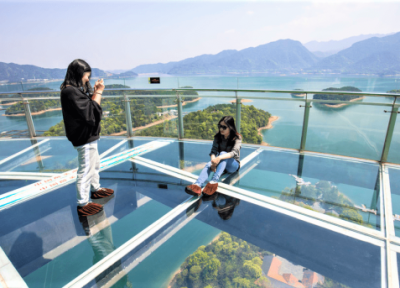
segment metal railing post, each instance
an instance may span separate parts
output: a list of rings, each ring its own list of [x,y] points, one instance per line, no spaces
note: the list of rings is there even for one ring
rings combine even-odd
[[[132,125],[132,121],[130,109],[130,101],[126,94],[124,94],[124,100],[123,100],[125,103],[125,113],[126,119],[127,135],[129,138],[133,136]]]
[[[181,97],[179,93],[180,92],[177,92],[178,116],[178,137],[179,139],[183,139],[184,137],[184,132],[183,119],[182,104]]]
[[[30,108],[29,101],[25,99],[23,99],[24,108],[27,125],[30,138],[32,138],[36,137],[36,134],[34,125],[32,117]],[[20,95],[21,97],[22,99],[22,95]]]
[[[241,123],[241,99],[238,99],[237,91],[235,92],[236,100],[236,124],[237,132],[240,133]]]
[[[305,108],[303,122],[302,133],[300,149],[299,148],[300,152],[304,150],[305,150],[306,140],[307,136],[307,132],[309,119],[309,112],[311,107],[311,100],[308,100],[307,97],[307,93],[306,95],[305,104]],[[301,104],[300,107],[303,107]]]
[[[382,163],[387,162],[387,159],[390,149],[391,142],[394,130],[398,112],[399,107],[395,105],[397,97],[395,97],[392,107],[392,111],[388,111],[384,110],[385,113],[390,112],[391,113],[388,126],[386,135],[383,149],[380,161]]]

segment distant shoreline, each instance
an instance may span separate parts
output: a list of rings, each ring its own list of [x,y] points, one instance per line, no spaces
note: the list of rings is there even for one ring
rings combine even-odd
[[[38,115],[43,114],[47,112],[55,111],[59,111],[63,109],[61,108],[51,108],[53,109],[44,110],[36,112],[31,112],[31,115]],[[3,114],[2,116],[6,116],[17,117],[25,116],[25,113],[21,113],[17,114],[10,114],[12,115],[7,114]]]
[[[132,129],[133,132],[136,131],[145,129],[162,123],[166,121],[171,120],[177,118],[177,116],[168,116],[163,119],[150,123],[144,126],[136,127]],[[126,130],[124,131],[118,132],[110,134],[109,136],[118,136],[122,135],[128,131]]]
[[[253,102],[253,100],[247,99],[241,99],[240,103],[244,103]],[[232,101],[228,101],[231,103],[236,103],[236,100],[230,100]]]
[[[200,100],[201,98],[202,97],[197,97],[199,98],[196,98],[192,100],[188,101],[184,101],[182,104],[182,106],[185,106],[186,104],[196,102]],[[160,109],[164,108],[168,108],[177,107],[177,104],[172,104],[172,105],[156,106],[156,107]]]
[[[7,103],[5,104],[1,102],[0,105],[5,106],[13,105],[18,103],[20,101],[16,101],[16,102]]]
[[[273,127],[272,123],[280,119],[280,117],[278,116],[270,116],[268,123],[266,126],[258,128],[258,135],[263,136],[261,133],[262,130],[266,130],[274,128]],[[266,142],[262,141],[260,145],[264,146],[268,146],[270,145]]]
[[[338,108],[343,107],[349,105],[346,103],[341,103],[337,104],[322,104],[325,106],[331,108]],[[365,98],[365,96],[360,96],[362,97],[360,97],[354,99],[348,101],[351,102],[352,102],[361,100]],[[327,101],[329,101],[328,99]],[[317,101],[316,103],[318,103]]]

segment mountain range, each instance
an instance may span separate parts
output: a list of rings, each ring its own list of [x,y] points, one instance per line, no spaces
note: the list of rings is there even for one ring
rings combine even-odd
[[[226,50],[214,55],[207,54],[175,62],[140,65],[131,70],[136,73],[190,74],[269,73],[332,73],[391,75],[400,73],[400,32],[388,36],[380,37],[373,37],[354,43],[350,47],[340,51],[333,55],[324,58],[318,57],[298,41],[288,39],[272,42],[252,48],[247,48],[239,51],[235,50]]]
[[[187,75],[195,75],[202,74],[207,75],[258,73],[292,74],[300,73],[323,74],[327,73],[360,74],[391,75],[400,74],[400,32],[386,36],[378,35],[354,43],[349,47],[327,57],[319,57],[309,50],[305,45],[311,46],[310,42],[304,45],[298,41],[288,39],[275,41],[255,47],[248,48],[241,50],[226,50],[214,55],[206,54],[174,62],[140,65],[130,70],[119,74],[114,73],[113,78],[136,77],[138,73],[153,73]],[[8,64],[0,62],[0,81],[18,82],[22,79],[61,79],[65,77],[66,69],[50,69],[29,65]],[[92,77],[107,77],[107,72],[94,68]],[[360,35],[360,36],[344,39],[342,45],[358,39],[362,39],[369,35]]]
[[[387,36],[392,34],[369,34],[365,35],[361,35],[349,37],[341,40],[319,41],[311,41],[303,44],[309,51],[313,52],[316,56],[321,57],[326,57],[335,54],[340,51],[346,49],[350,47],[355,43],[364,40],[374,37],[382,37]]]
[[[58,69],[42,68],[37,66],[31,65],[21,65],[12,63],[8,63],[0,62],[0,81],[8,80],[10,82],[16,82],[25,81],[29,79],[64,79],[66,74],[66,69]],[[97,68],[92,68],[92,77],[106,77],[107,73]]]

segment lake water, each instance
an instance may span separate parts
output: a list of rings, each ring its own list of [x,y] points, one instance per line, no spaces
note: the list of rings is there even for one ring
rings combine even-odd
[[[394,99],[387,97],[366,97],[361,101],[376,105],[351,105],[341,108],[328,108],[323,105],[313,103],[310,113],[306,146],[306,150],[379,160],[381,156],[390,115],[383,110],[391,110],[390,106]],[[314,76],[227,77],[223,76],[173,77],[167,76],[161,78],[161,85],[149,85],[147,77],[140,77],[129,79],[106,79],[106,84],[120,84],[135,88],[174,88],[189,86],[196,88],[292,90],[299,89],[317,91],[330,87],[336,87],[353,86],[365,92],[374,92],[381,93],[400,88],[398,79],[392,78],[360,77]],[[286,101],[295,99],[289,94],[275,93],[266,93],[258,96],[281,98],[282,100],[257,99],[243,105],[251,105],[269,112],[280,119],[273,124],[273,129],[262,131],[264,141],[273,146],[299,149],[300,145],[304,112],[304,101]],[[33,116],[36,131],[46,130],[62,120],[61,110]],[[0,116],[0,131],[21,130],[28,129],[24,117],[12,117]],[[197,102],[183,106],[184,113],[201,110],[211,105],[226,103],[233,99],[223,98],[203,98]],[[388,159],[391,162],[400,163],[400,149],[392,149],[400,144],[400,129],[396,126]],[[59,89],[61,81],[55,82],[22,84],[25,91],[31,88],[44,86],[54,89]],[[0,86],[0,92],[21,90],[21,84]],[[200,95],[227,96],[235,96],[233,92],[199,92]],[[255,96],[254,94],[241,92],[239,96]],[[4,114],[5,110],[0,110],[0,115]]]

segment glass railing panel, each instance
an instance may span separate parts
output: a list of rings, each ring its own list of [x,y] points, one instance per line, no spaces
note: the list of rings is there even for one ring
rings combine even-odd
[[[127,136],[126,118],[125,109],[125,104],[122,97],[116,96],[115,98],[103,97],[101,101],[101,105],[103,113],[101,123],[101,129],[100,136]]]
[[[92,201],[103,205],[104,211],[94,216],[86,217],[79,217],[76,210],[76,188],[74,183],[11,207],[0,211],[0,218],[9,220],[0,227],[0,245],[29,287],[41,287],[45,283],[49,283],[49,287],[61,287],[69,282],[163,216],[189,197],[184,193],[178,193],[180,185],[172,184],[154,177],[148,179],[153,181],[132,179],[134,174],[131,170],[131,179],[126,178],[114,179],[107,176],[107,170],[100,173],[101,185],[115,190],[114,196]],[[138,171],[151,171],[151,169],[138,165]],[[23,211],[29,210],[29,218]],[[114,170],[125,170],[120,167]],[[176,181],[170,177],[171,182]]]
[[[109,287],[169,287],[173,288],[188,287],[351,287],[355,288],[370,287],[381,287],[381,247],[340,234],[319,226],[313,225],[239,199],[216,193],[213,197],[203,198],[172,221],[159,231],[117,262],[113,264],[103,273],[84,287],[104,286]]]
[[[218,131],[217,125],[223,116],[232,116],[236,121],[236,100],[233,92],[214,92],[196,91],[200,97],[188,97],[182,96],[185,100],[190,99],[187,103],[183,102],[184,106],[182,106],[183,116],[184,138],[191,139],[208,140],[212,140]],[[206,97],[211,96],[213,97]]]
[[[59,97],[59,92],[56,99],[34,100],[30,99],[29,102],[30,109],[35,129],[36,134],[38,137],[43,136],[66,136],[63,123],[63,117],[60,98]],[[22,119],[25,119],[25,115],[19,114]],[[44,98],[47,96],[39,96]],[[50,95],[48,96],[55,97]]]
[[[389,107],[382,106],[360,105],[356,104],[321,102],[317,102],[313,101],[310,110],[306,146],[306,150],[334,154],[377,160],[380,159],[384,143],[390,115],[383,111]]]
[[[400,118],[398,113],[397,112],[396,119],[396,120],[391,141],[389,151],[387,158],[387,162],[396,163],[400,163],[400,152],[398,148],[400,144]],[[386,107],[387,114],[391,114],[391,111],[394,109],[391,107]],[[399,105],[400,101],[399,97],[396,101],[396,104]]]
[[[381,201],[379,186],[379,166],[376,164],[347,161],[342,159],[304,155],[292,152],[276,151],[265,150],[249,164],[239,170],[238,175],[231,176],[232,182],[226,182],[234,186],[296,205],[314,211],[325,214],[377,230],[381,229],[380,205]]]
[[[393,216],[393,220],[395,232],[396,237],[400,237],[400,169],[394,168],[389,168],[390,189],[391,193],[392,210]],[[390,217],[390,215],[387,216]]]
[[[299,149],[301,140],[304,112],[304,103],[297,101],[283,101],[275,100],[255,99],[249,100],[243,99],[241,111],[241,132],[244,142],[268,146],[272,146]],[[299,107],[301,104],[303,107]]]
[[[130,98],[130,105],[132,122],[133,134],[137,136],[169,137],[176,138],[178,137],[178,113],[176,93],[168,91],[161,91],[152,94],[145,98],[138,98],[134,97]],[[164,95],[171,95],[174,97],[161,97]],[[146,93],[142,93],[145,95],[149,92]]]
[[[30,172],[53,173],[64,172],[76,168],[78,165],[77,152],[70,141],[66,139],[54,139],[45,142],[20,155],[5,162],[0,165],[0,172]],[[113,141],[107,140],[103,142],[101,138],[98,142],[98,148],[99,154],[101,154],[113,146],[119,143],[122,139],[116,139]],[[117,153],[113,152],[110,156]],[[4,142],[1,140],[0,145]]]
[[[0,106],[0,137],[12,138],[17,137],[29,137],[28,127],[26,122],[25,113],[25,109],[22,101],[18,94],[5,94],[0,97],[1,101]]]
[[[209,153],[210,154],[212,146],[212,142],[210,141],[206,143],[199,143],[191,142],[178,141],[145,154],[143,158],[158,162],[176,168],[181,169],[199,176],[201,171],[210,159]],[[240,159],[242,161],[258,148],[250,148],[242,147],[240,151]]]

